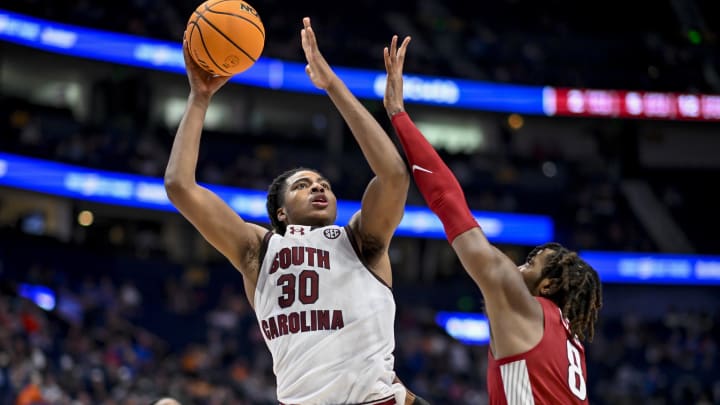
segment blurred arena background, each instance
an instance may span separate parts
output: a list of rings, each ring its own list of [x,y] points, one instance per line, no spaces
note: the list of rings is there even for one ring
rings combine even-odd
[[[341,74],[389,131],[381,102],[382,49],[394,33],[414,36],[407,62],[409,110],[450,164],[493,241],[520,264],[533,244],[553,239],[581,252],[600,270],[605,296],[596,340],[587,347],[590,397],[592,404],[720,404],[720,242],[717,189],[720,184],[720,95],[720,3],[712,0],[607,1],[599,3],[515,0],[470,3],[452,0],[336,3],[254,0],[268,33],[263,60],[214,97],[204,134],[198,180],[219,187],[238,212],[264,223],[264,191],[276,173],[300,165],[318,168],[330,178],[348,210],[359,200],[371,173],[337,113],[303,75],[299,33],[301,17],[311,15],[325,57]],[[17,0],[0,6],[0,404],[144,404],[161,395],[173,395],[186,404],[276,404],[270,358],[241,287],[241,276],[168,205],[160,181],[188,89],[179,48],[186,19],[198,2],[159,0],[104,2],[56,0]],[[402,380],[433,404],[485,404],[486,326],[481,317],[482,298],[439,233],[418,192],[411,188],[408,213],[392,248],[397,305],[397,371]]]

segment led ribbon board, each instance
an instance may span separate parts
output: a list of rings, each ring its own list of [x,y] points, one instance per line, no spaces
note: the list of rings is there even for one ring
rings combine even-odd
[[[450,312],[443,312],[441,311],[436,314],[435,320],[436,324],[443,328],[449,335],[461,342],[474,345],[484,345],[489,343],[490,339],[490,331],[489,322],[484,314],[474,313]]]
[[[598,271],[601,281],[607,283],[661,284],[672,285],[720,285],[720,256],[689,255],[671,254],[584,251],[580,256]]]
[[[91,169],[0,152],[0,185],[65,197],[103,203],[159,210],[176,211],[166,195],[162,179],[144,176]],[[490,241],[531,246],[550,241],[554,233],[553,222],[548,216],[483,212],[472,212]],[[266,211],[266,192],[217,185],[203,184],[226,202],[246,220],[269,223]],[[442,223],[427,207],[408,206],[396,234],[406,236],[433,238],[445,238]],[[360,202],[338,200],[338,224],[347,224],[353,214],[360,209]]]
[[[407,102],[486,111],[521,113],[531,115],[625,118],[678,120],[720,120],[720,95],[689,94],[590,89],[573,89],[505,84],[421,75],[405,75],[404,94]],[[72,56],[184,74],[184,61],[180,43],[154,39],[62,24],[0,10],[0,39],[29,47]],[[309,80],[304,71],[305,64],[261,57],[253,67],[232,79],[236,83],[265,88],[316,94],[321,93]],[[341,67],[335,67],[335,71],[359,98],[383,99],[386,75],[384,71]]]
[[[140,67],[185,74],[184,61],[180,42],[165,41],[62,24],[0,10],[0,39],[17,44],[60,54]],[[500,111],[530,114],[543,114],[542,87],[501,84],[408,74],[405,78],[405,98],[410,102],[489,111]],[[272,89],[318,94],[322,92],[311,83],[304,70],[306,64],[261,57],[250,69],[233,77],[232,82]],[[381,100],[384,94],[386,75],[385,71],[339,67],[333,68],[357,97]]]

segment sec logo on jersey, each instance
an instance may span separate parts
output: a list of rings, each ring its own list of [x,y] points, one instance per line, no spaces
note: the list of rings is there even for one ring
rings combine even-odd
[[[325,237],[329,239],[335,239],[339,237],[341,233],[340,229],[336,228],[328,228],[323,231]]]

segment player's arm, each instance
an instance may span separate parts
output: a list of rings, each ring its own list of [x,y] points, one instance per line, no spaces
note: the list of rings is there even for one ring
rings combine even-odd
[[[187,44],[183,44],[184,54],[191,90],[185,111],[177,131],[164,177],[167,194],[172,203],[189,222],[245,276],[255,281],[255,269],[250,266],[254,262],[248,260],[254,253],[259,251],[262,236],[265,231],[257,225],[246,223],[221,199],[214,193],[197,183],[195,175],[203,123],[211,98],[219,88],[227,82],[228,77],[214,77],[201,69],[188,54]]]
[[[443,224],[446,236],[466,270],[480,288],[485,299],[488,310],[499,310],[510,309],[522,311],[527,307],[534,307],[535,303],[514,263],[505,255],[491,244],[472,215],[466,202],[463,190],[454,175],[414,124],[406,112],[402,111],[392,115],[392,122],[411,165],[416,168],[413,172],[413,178],[427,204],[439,218]]]
[[[316,86],[325,90],[351,130],[375,176],[370,182],[363,196],[360,213],[352,218],[351,225],[360,235],[363,252],[372,256],[367,259],[382,260],[381,255],[374,254],[386,250],[393,234],[403,216],[409,183],[409,176],[403,160],[389,136],[375,119],[351,92],[337,75],[332,70],[320,53],[309,19],[304,18],[304,28],[301,33],[303,47],[308,63],[306,70],[311,79]]]
[[[428,205],[439,218],[443,224],[446,235],[466,270],[482,291],[492,323],[498,312],[510,309],[521,314],[526,314],[531,317],[537,314],[537,303],[531,295],[515,265],[507,256],[491,245],[471,213],[465,199],[464,193],[456,178],[431,145],[413,123],[404,109],[402,69],[409,38],[405,39],[400,47],[396,49],[397,37],[393,37],[390,49],[384,48],[384,58],[388,76],[384,101],[384,105],[410,164],[415,182]]]

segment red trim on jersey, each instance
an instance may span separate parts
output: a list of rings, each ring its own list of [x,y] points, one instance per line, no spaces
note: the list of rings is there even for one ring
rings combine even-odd
[[[396,403],[395,399],[394,398],[394,394],[389,397],[378,400],[368,402],[364,402],[357,405],[395,405]],[[376,401],[380,401],[381,402],[376,402]]]
[[[352,229],[350,225],[345,225],[344,228],[345,230],[351,245],[359,260],[365,269],[371,273],[376,279],[386,287],[392,291],[392,288],[386,283],[373,271],[370,268],[360,249]]]
[[[382,402],[371,402],[365,404],[378,405],[395,405],[396,403],[394,397],[390,397],[392,398],[385,400]]]
[[[273,231],[268,231],[264,236],[261,245],[259,255],[259,265],[258,269],[261,269],[262,267],[263,262],[266,255],[269,242],[274,233]]]

